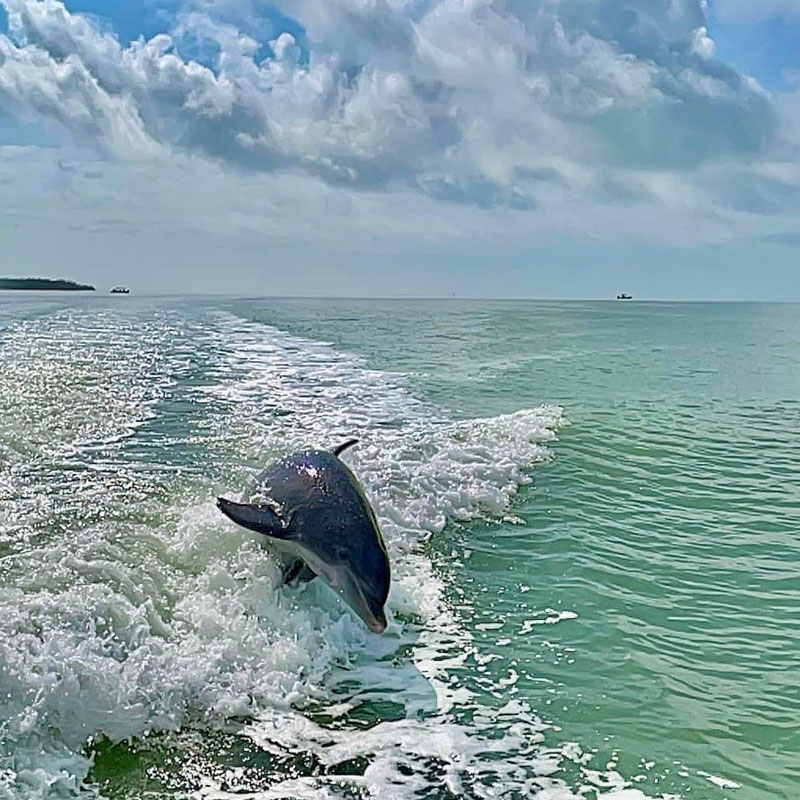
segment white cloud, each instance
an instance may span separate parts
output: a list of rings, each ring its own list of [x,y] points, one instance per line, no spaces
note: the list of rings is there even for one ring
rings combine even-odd
[[[94,143],[114,153],[124,154],[139,153],[151,153],[157,148],[145,130],[135,104],[129,96],[109,93],[103,90],[95,77],[80,58],[71,54],[58,61],[37,47],[16,47],[7,38],[0,36],[0,108],[24,121],[43,118],[69,129],[80,139]]]
[[[437,0],[424,4],[402,0],[298,0],[279,4],[305,26],[311,50],[307,60],[288,32],[271,41],[273,57],[259,59],[260,42],[237,24],[244,16],[259,17],[260,3],[203,2],[182,14],[173,32],[125,47],[86,18],[68,12],[58,0],[1,0],[9,15],[11,38],[0,37],[0,107],[22,118],[50,120],[103,151],[140,157],[160,148],[205,154],[237,166],[262,170],[301,169],[332,184],[368,188],[410,187],[444,200],[531,208],[603,191],[609,182],[624,185],[627,170],[690,169],[719,158],[756,157],[775,134],[769,101],[735,73],[714,62],[699,0],[672,0],[668,3],[518,0]],[[182,46],[191,39],[217,54],[211,68],[181,56]]]
[[[692,40],[692,51],[704,59],[709,59],[713,57],[715,53],[715,44],[713,40],[708,34],[708,29],[704,26],[700,26],[694,33]]]

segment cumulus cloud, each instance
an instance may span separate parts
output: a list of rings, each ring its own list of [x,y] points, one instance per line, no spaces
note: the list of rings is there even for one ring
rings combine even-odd
[[[114,36],[55,0],[0,0],[8,13],[10,36],[0,36],[0,109],[26,120],[47,120],[83,142],[115,156],[148,157],[161,150],[203,154],[233,166],[262,171],[299,170],[333,184],[365,189],[409,188],[443,200],[529,209],[582,198],[662,197],[665,183],[657,175],[665,169],[687,175],[708,164],[759,157],[775,140],[776,124],[771,103],[758,86],[715,60],[702,0],[430,0],[424,4],[410,0],[282,0],[276,5],[305,32],[306,43],[265,23],[270,8],[257,0],[199,0],[184,7],[170,32],[122,46]],[[687,190],[682,188],[670,196],[679,204]],[[258,38],[268,29],[276,35],[267,43]]]

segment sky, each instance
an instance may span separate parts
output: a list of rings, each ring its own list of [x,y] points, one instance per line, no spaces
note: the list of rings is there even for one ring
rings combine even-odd
[[[0,239],[3,275],[65,276],[106,288],[121,282],[137,292],[215,292],[274,295],[608,298],[623,290],[639,298],[800,300],[800,0],[212,0],[0,0]]]

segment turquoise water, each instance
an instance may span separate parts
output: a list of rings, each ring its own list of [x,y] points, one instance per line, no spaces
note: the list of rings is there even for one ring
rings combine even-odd
[[[800,309],[793,305],[382,301],[237,300],[226,298],[7,298],[0,303],[0,797],[199,797],[654,798],[796,798],[800,789],[800,450]],[[324,586],[276,590],[277,570],[255,536],[231,527],[213,509],[216,494],[238,492],[267,460],[298,445],[331,445],[354,435],[363,441],[348,457],[376,507],[393,558],[392,624],[384,637],[370,636]]]

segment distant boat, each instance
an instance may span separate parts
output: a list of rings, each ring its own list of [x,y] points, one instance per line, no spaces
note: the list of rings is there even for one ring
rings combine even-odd
[[[617,301],[618,300],[629,300],[633,299],[631,294],[621,293],[616,296]]]
[[[111,294],[129,294],[130,290],[124,286],[116,286],[111,289]]]

